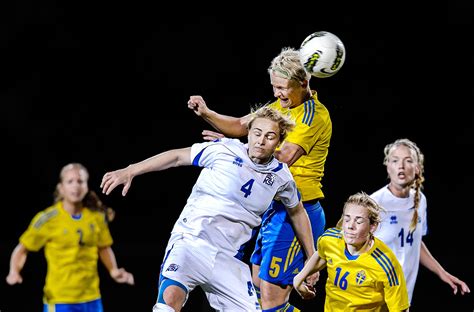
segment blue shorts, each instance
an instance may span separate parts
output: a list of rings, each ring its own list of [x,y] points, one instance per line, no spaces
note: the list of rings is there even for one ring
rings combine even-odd
[[[302,270],[306,257],[295,235],[291,221],[282,203],[275,201],[262,217],[262,223],[255,243],[255,247],[249,262],[260,266],[259,277],[263,280],[278,285],[285,286],[293,284],[293,277]],[[324,211],[319,201],[312,201],[304,204],[310,220],[315,244],[320,235],[324,232],[325,224],[325,216]]]
[[[96,300],[82,303],[72,304],[43,304],[43,312],[103,312],[103,307],[101,299]]]

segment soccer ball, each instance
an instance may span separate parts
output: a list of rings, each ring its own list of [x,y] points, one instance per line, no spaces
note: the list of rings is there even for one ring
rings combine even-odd
[[[331,77],[339,71],[344,63],[346,54],[345,48],[343,42],[335,35],[326,31],[319,31],[311,34],[305,38],[300,47],[300,61],[307,71],[313,76],[319,78],[324,78]]]

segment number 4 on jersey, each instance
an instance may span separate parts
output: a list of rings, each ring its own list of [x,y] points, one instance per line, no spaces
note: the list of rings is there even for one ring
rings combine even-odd
[[[253,179],[251,179],[243,185],[242,186],[240,190],[244,193],[244,197],[246,198],[251,194],[251,190],[255,180]]]

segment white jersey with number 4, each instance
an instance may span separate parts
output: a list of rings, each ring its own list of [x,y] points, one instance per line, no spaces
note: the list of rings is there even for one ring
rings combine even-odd
[[[427,235],[427,211],[426,213],[427,203],[426,198],[422,192],[418,210],[418,219],[416,228],[414,232],[409,231],[410,226],[414,210],[414,190],[411,190],[408,198],[400,198],[393,195],[389,190],[388,185],[371,194],[371,197],[387,211],[381,214],[382,220],[374,235],[380,239],[393,250],[403,269],[407,286],[410,302],[411,302],[419,267],[420,255],[422,236]]]
[[[290,208],[298,206],[299,198],[295,182],[287,165],[274,158],[266,164],[256,164],[249,157],[247,153],[247,145],[236,139],[224,138],[216,141],[193,144],[191,148],[191,158],[193,165],[203,168],[182,212],[174,226],[172,233],[188,233],[210,242],[221,251],[235,256],[242,245],[251,239],[252,229],[260,225],[261,216],[270,205],[274,197]]]

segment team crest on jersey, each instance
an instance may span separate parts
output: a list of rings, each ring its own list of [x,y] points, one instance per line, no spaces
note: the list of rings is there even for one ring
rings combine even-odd
[[[233,162],[233,164],[238,165],[236,166],[242,167],[243,161],[243,159],[239,157],[236,157]]]
[[[268,185],[272,186],[275,180],[275,175],[270,173],[268,173],[265,178],[263,182],[264,183]]]
[[[392,215],[390,218],[390,224],[396,224],[398,223],[397,218],[397,216],[396,215]]]
[[[356,283],[359,285],[363,283],[364,282],[366,278],[366,274],[364,270],[360,270],[362,271],[357,272],[356,276],[355,280],[356,278]]]
[[[178,270],[180,266],[176,264],[170,264],[166,270],[167,271],[172,271],[174,272]]]

